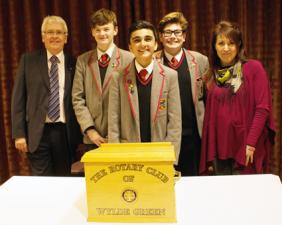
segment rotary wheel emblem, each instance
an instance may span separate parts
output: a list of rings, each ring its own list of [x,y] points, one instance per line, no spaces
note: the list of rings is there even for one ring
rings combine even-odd
[[[122,193],[122,195],[123,199],[127,202],[131,202],[135,201],[135,200],[137,196],[136,192],[133,190],[128,189],[126,190]]]

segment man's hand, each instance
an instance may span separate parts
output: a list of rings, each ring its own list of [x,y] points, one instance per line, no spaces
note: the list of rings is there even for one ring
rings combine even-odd
[[[247,145],[246,148],[246,162],[245,166],[248,166],[249,163],[253,163],[253,160],[255,148],[251,146]]]
[[[15,141],[15,145],[16,149],[17,149],[22,152],[28,152],[28,146],[26,140],[26,138],[16,138]]]
[[[106,139],[100,136],[98,132],[93,129],[88,129],[86,133],[90,140],[99,147],[100,147],[101,144],[106,142]]]

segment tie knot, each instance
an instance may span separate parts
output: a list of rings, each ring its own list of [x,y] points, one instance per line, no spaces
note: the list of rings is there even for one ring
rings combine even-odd
[[[178,60],[174,57],[172,57],[171,62],[173,66],[176,66],[178,64]]]
[[[57,56],[53,55],[54,56],[50,57],[50,62],[53,63],[58,63],[59,61]]]
[[[146,76],[148,72],[147,71],[146,69],[142,69],[139,73],[139,75],[142,81],[145,81],[146,80]]]
[[[101,54],[100,60],[98,62],[101,67],[107,67],[110,60],[110,58],[106,53],[102,55]]]
[[[108,61],[109,56],[105,53],[105,54],[102,55],[100,59],[102,63],[103,62],[104,63]]]

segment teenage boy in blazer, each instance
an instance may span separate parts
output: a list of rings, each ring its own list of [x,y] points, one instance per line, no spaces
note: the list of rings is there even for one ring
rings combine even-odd
[[[201,137],[203,124],[204,110],[204,93],[203,76],[207,73],[209,66],[207,57],[197,52],[188,50],[182,47],[185,41],[188,23],[187,21],[181,12],[173,12],[164,16],[159,23],[160,40],[164,49],[154,54],[158,61],[178,72],[178,76],[180,92],[182,113],[182,136],[179,163],[176,169],[180,171],[182,176],[193,176],[198,175],[201,144]]]
[[[131,63],[122,70],[114,74],[109,99],[109,129],[109,142],[159,142],[166,141],[171,142],[174,146],[177,159],[178,157],[181,134],[181,108],[179,90],[177,76],[177,72],[153,60],[153,54],[157,47],[157,33],[153,25],[146,21],[136,21],[129,29],[129,48],[136,58]]]
[[[131,61],[133,57],[131,53],[117,47],[114,43],[114,37],[117,35],[118,31],[116,15],[113,11],[102,8],[91,15],[91,29],[92,35],[96,43],[96,48],[85,53],[79,56],[77,61],[72,94],[74,110],[84,136],[83,141],[86,145],[86,150],[97,148],[102,143],[107,142],[108,130],[108,99],[109,87],[112,81],[112,76],[114,71],[123,67]]]

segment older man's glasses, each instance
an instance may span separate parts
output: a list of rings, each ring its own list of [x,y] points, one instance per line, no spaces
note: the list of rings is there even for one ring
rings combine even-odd
[[[58,36],[61,36],[66,34],[67,33],[59,30],[55,31],[56,30],[49,30],[47,31],[46,31],[43,33],[49,36],[56,36],[54,35]]]
[[[162,33],[164,37],[171,37],[173,33],[176,37],[180,37],[183,33],[183,30],[164,30]]]

